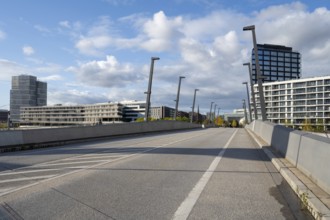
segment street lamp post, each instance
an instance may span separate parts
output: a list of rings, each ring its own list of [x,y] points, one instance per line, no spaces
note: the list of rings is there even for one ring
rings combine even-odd
[[[149,78],[148,89],[148,91],[144,93],[147,94],[146,102],[145,117],[145,121],[148,122],[150,107],[150,100],[151,94],[152,82],[153,76],[154,64],[155,60],[159,60],[161,58],[155,57],[151,57],[151,62]]]
[[[215,115],[216,117],[215,112],[217,104],[215,104],[214,107],[214,117],[213,122],[215,125],[215,120],[216,118]]]
[[[220,109],[222,108],[218,108],[218,114],[217,112],[218,117],[221,116],[219,115],[220,111]]]
[[[245,120],[246,125],[248,121],[247,117],[246,106],[245,99],[241,100],[243,101],[243,105]]]
[[[251,106],[249,92],[248,87],[248,83],[246,82],[241,83],[246,85],[247,94],[248,102],[249,110],[250,122],[252,122],[252,115]]]
[[[254,47],[254,52],[256,65],[256,69],[258,85],[259,95],[262,118],[262,121],[266,121],[267,119],[264,97],[262,84],[261,79],[260,68],[259,64],[258,51],[257,44],[256,40],[255,27],[254,25],[250,26],[243,27],[243,31],[247,31],[250,30],[252,31],[252,35]]]
[[[181,84],[181,80],[185,78],[184,76],[180,76],[179,79],[178,89],[177,93],[176,104],[174,116],[174,120],[176,120],[178,109],[179,100],[180,90]]]
[[[190,120],[191,124],[193,122],[194,112],[195,103],[196,97],[196,92],[200,90],[199,89],[195,89],[194,92],[194,96],[192,109],[191,122]]]
[[[250,79],[251,93],[253,103],[254,113],[254,117],[256,121],[258,118],[256,104],[255,94],[254,90],[253,85],[252,75],[251,66],[250,62],[242,64],[248,66]],[[252,117],[251,120],[252,122]]]
[[[211,115],[212,107],[214,102],[211,102],[210,113],[209,111],[209,116],[210,124],[212,119]]]

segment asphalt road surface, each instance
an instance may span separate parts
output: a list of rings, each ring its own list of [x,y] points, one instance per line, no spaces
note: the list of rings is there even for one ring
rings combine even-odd
[[[105,140],[100,140],[42,149],[0,154],[0,219],[144,219],[275,219],[311,219],[309,215],[302,210],[298,199],[264,153],[244,129],[214,128],[206,129],[145,135]]]

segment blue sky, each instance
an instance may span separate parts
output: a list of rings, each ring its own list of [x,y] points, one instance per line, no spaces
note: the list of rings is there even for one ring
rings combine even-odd
[[[0,109],[9,109],[9,94],[12,75],[28,74],[37,76],[40,80],[48,82],[48,104],[87,104],[111,101],[134,100],[145,100],[150,64],[150,57],[157,56],[161,59],[155,63],[155,67],[151,100],[153,106],[165,105],[174,107],[179,76],[185,76],[181,86],[180,109],[189,111],[192,103],[194,89],[199,88],[196,102],[204,113],[208,111],[211,101],[215,102],[225,113],[242,106],[242,99],[246,97],[245,87],[240,83],[248,80],[248,71],[241,63],[249,61],[252,44],[251,33],[242,31],[243,26],[255,24],[258,43],[280,44],[291,47],[302,54],[302,76],[307,77],[329,75],[330,71],[329,59],[330,49],[330,4],[329,0],[301,1],[263,0],[239,0],[235,1],[219,0],[168,0],[164,1],[146,0],[58,0],[54,1],[38,0],[21,1],[15,0],[2,0],[0,9]]]

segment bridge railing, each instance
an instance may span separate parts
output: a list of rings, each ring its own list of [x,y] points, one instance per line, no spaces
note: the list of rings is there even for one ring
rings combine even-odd
[[[317,185],[330,194],[330,139],[313,134],[295,130],[279,125],[268,122],[265,122],[257,120],[246,126],[249,129],[264,140],[268,144],[301,171],[313,180]]]
[[[100,125],[93,126],[73,127],[46,129],[15,130],[3,131],[0,132],[0,151],[6,148],[8,149],[13,147],[43,145],[51,145],[55,143],[64,143],[70,141],[97,138],[117,136],[121,135],[140,134],[144,133],[166,131],[188,129],[197,128],[201,128],[201,125],[191,123],[175,121],[155,121],[153,122],[125,123],[120,124]]]

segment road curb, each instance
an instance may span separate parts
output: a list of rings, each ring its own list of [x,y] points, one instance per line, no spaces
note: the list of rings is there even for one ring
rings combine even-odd
[[[287,182],[300,199],[301,201],[302,208],[306,208],[312,215],[315,219],[326,220],[330,220],[330,209],[323,204],[315,195],[296,175],[284,164],[268,149],[265,147],[269,147],[265,144],[262,144],[260,141],[261,138],[255,134],[249,129],[246,129],[252,138],[256,141],[259,146],[265,153],[279,172]]]

